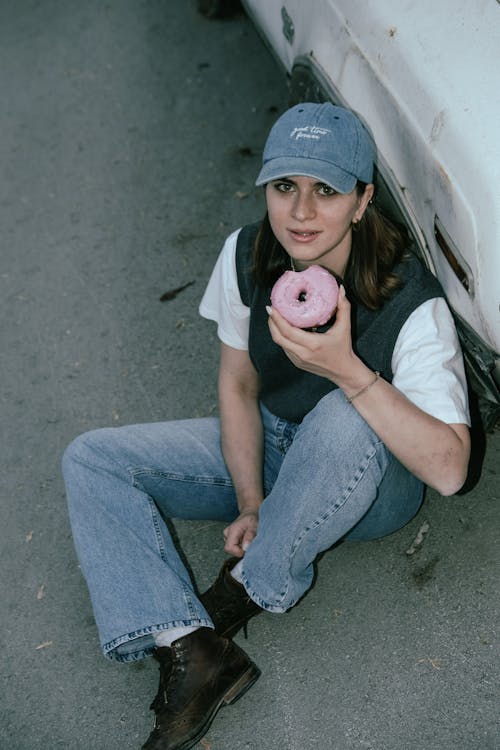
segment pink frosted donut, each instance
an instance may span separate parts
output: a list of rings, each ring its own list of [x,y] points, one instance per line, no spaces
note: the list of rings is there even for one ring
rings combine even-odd
[[[302,328],[310,328],[323,325],[329,321],[337,307],[338,295],[338,285],[333,275],[325,269],[317,265],[312,265],[303,271],[285,271],[273,286],[271,293],[271,303],[290,324]]]

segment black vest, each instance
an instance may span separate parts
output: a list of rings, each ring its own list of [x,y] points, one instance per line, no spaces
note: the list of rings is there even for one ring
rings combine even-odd
[[[291,422],[300,422],[324,395],[338,387],[330,380],[304,371],[294,366],[280,347],[273,342],[268,329],[268,317],[265,306],[270,304],[270,288],[262,289],[256,285],[251,271],[253,247],[260,223],[244,226],[237,239],[236,266],[240,295],[244,304],[250,308],[249,355],[259,375],[261,400],[272,413]],[[393,375],[391,365],[393,350],[400,330],[411,313],[426,300],[444,296],[441,286],[432,274],[426,270],[413,253],[408,253],[404,260],[394,269],[402,283],[392,296],[381,308],[374,311],[355,301],[346,287],[346,293],[352,307],[352,338],[354,351],[373,371],[378,370],[384,379],[391,383]]]

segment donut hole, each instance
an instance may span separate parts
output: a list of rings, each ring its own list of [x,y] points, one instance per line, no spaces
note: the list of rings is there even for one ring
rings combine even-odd
[[[307,297],[307,291],[305,290],[301,290],[299,293],[297,298],[299,302],[305,302]]]

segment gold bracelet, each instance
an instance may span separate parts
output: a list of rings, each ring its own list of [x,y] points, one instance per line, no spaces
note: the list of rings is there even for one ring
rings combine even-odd
[[[380,372],[379,371],[375,371],[373,380],[359,391],[352,396],[350,397],[346,397],[347,402],[350,403],[359,396],[361,395],[369,389],[376,383],[380,376]]]

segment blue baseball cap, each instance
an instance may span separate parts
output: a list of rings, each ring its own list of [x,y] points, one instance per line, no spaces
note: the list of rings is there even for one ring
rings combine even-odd
[[[352,192],[358,180],[367,183],[372,183],[375,149],[371,137],[357,116],[349,110],[329,103],[301,103],[289,109],[276,121],[269,134],[263,153],[263,164],[256,181],[257,187],[274,180],[295,175],[312,177],[330,186],[340,193],[345,194]]]

